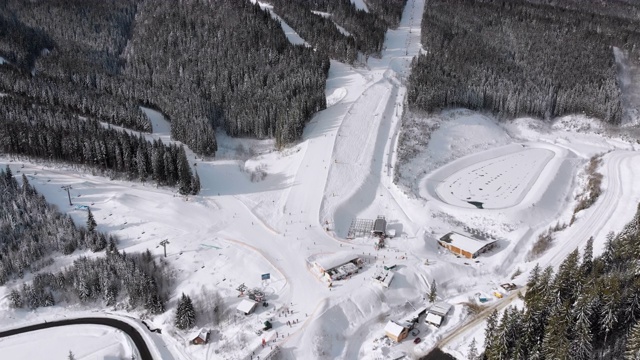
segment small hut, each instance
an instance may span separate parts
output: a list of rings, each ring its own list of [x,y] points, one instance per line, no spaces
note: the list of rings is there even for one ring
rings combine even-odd
[[[248,315],[252,313],[255,309],[257,306],[257,302],[256,302],[252,300],[243,299],[237,307],[237,311],[244,314],[244,315]]]
[[[408,336],[409,329],[398,324],[390,320],[385,327],[385,332],[387,337],[388,337],[396,342],[400,342],[401,341]]]
[[[198,345],[205,344],[209,342],[210,336],[210,330],[206,329],[202,329],[196,337],[191,340],[191,344]]]

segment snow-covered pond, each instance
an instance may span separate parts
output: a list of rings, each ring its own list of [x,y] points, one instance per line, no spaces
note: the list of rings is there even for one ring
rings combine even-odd
[[[449,164],[437,171],[438,175],[432,176],[426,182],[428,187],[432,187],[439,200],[452,205],[463,207],[477,207],[487,209],[498,209],[511,207],[520,203],[528,193],[548,163],[556,155],[553,151],[545,148],[520,145],[514,146],[512,145],[472,155]]]

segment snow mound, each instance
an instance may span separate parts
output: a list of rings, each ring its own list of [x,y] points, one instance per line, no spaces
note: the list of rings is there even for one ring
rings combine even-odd
[[[347,95],[347,91],[345,88],[341,87],[336,89],[335,89],[332,94],[327,96],[326,101],[327,107],[330,107],[338,103]]]

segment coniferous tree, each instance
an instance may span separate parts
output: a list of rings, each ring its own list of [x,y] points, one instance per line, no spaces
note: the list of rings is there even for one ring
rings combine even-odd
[[[637,322],[632,328],[628,336],[626,350],[624,355],[626,360],[640,360],[640,322]]]
[[[97,224],[91,211],[90,209],[91,208],[87,209],[87,217],[86,226],[88,231],[92,233],[94,232],[97,226]]]
[[[509,330],[511,319],[511,312],[508,308],[504,312],[502,317],[495,327],[494,331],[489,335],[493,338],[490,341],[491,346],[485,349],[486,356],[490,359],[508,359],[509,357],[510,344],[509,337]]]
[[[183,195],[187,195],[192,193],[192,180],[193,178],[191,170],[189,166],[188,161],[184,147],[180,146],[177,154],[178,160],[177,169],[178,173],[179,185],[179,192]]]
[[[573,319],[575,324],[570,331],[573,333],[570,350],[570,358],[577,360],[589,360],[593,355],[593,340],[591,319],[592,315],[591,305],[588,300],[587,296],[581,295],[578,299],[573,309]]]
[[[191,298],[183,293],[179,301],[176,312],[175,317],[174,323],[176,327],[182,330],[192,328],[195,324],[196,319],[196,315]]]
[[[579,251],[576,249],[567,256],[560,266],[556,275],[552,286],[552,290],[555,302],[558,306],[564,302],[573,303],[576,295],[581,286],[582,280],[581,274],[579,270]]]
[[[475,338],[473,338],[471,343],[469,345],[467,353],[467,359],[470,360],[479,360],[479,356],[478,354],[476,342]]]
[[[570,360],[570,343],[568,338],[569,324],[568,318],[567,316],[568,306],[559,306],[554,309],[551,314],[547,325],[544,338],[542,344],[542,351],[547,359]]]
[[[9,296],[9,300],[12,307],[17,308],[22,308],[24,304],[23,305],[22,297],[19,291],[15,289],[14,289],[10,292]]]
[[[594,241],[593,237],[590,237],[585,247],[580,267],[583,279],[590,275],[591,271],[593,267],[593,241]]]
[[[194,176],[191,183],[191,193],[192,195],[196,195],[200,192],[201,188],[200,179],[197,171],[195,171],[194,174]]]
[[[485,339],[484,343],[485,353],[489,349],[493,347],[495,333],[498,322],[498,313],[495,309],[487,319],[487,324],[485,330]]]
[[[428,300],[432,303],[436,301],[437,297],[437,287],[435,279],[433,279],[430,287],[430,291],[428,296]]]

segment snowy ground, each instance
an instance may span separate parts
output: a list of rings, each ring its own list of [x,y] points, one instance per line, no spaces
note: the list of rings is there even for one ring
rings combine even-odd
[[[100,231],[109,231],[121,239],[119,247],[129,252],[150,249],[155,256],[163,256],[159,242],[168,238],[167,258],[176,271],[176,288],[167,313],[147,320],[164,331],[152,340],[165,359],[244,359],[255,353],[264,359],[276,344],[288,359],[377,359],[401,352],[411,356],[423,355],[468,320],[467,302],[477,302],[477,293],[489,297],[488,306],[502,306],[518,296],[499,301],[493,293],[519,269],[524,273],[512,280],[521,287],[534,264],[558,265],[566,255],[594,235],[596,253],[601,249],[606,232],[619,230],[633,215],[640,198],[640,160],[635,142],[608,136],[596,120],[568,116],[551,123],[525,118],[503,124],[477,113],[464,110],[448,111],[429,121],[440,123],[427,142],[421,144],[399,173],[402,188],[393,183],[397,162],[397,147],[411,58],[420,52],[420,27],[425,0],[409,0],[398,29],[388,31],[383,56],[358,69],[332,60],[326,91],[328,107],[310,121],[300,142],[282,151],[273,151],[273,141],[233,139],[219,134],[220,151],[216,160],[200,159],[187,150],[190,162],[201,178],[202,192],[197,196],[181,197],[172,189],[90,175],[64,166],[30,162],[8,157],[0,158],[0,166],[10,165],[16,175],[27,174],[32,184],[49,200],[82,225],[87,214],[69,206],[61,185],[72,185],[73,204],[90,205]],[[221,293],[225,307],[220,325],[199,324],[214,329],[213,341],[204,347],[187,345],[194,332],[175,331],[171,314],[182,291],[196,297],[203,286]],[[583,169],[590,156],[603,153],[603,194],[592,207],[579,213],[575,224],[558,233],[554,247],[536,261],[526,262],[526,255],[537,235],[558,222],[570,222],[575,194],[582,192]],[[436,279],[439,298],[455,305],[442,328],[419,324],[421,344],[413,345],[413,335],[397,346],[381,339],[387,320],[399,320],[423,304],[431,282]],[[436,245],[435,239],[452,230],[497,238],[499,248],[474,260],[456,257]],[[310,262],[322,256],[348,252],[361,254],[366,262],[361,272],[350,279],[334,282],[332,288],[314,272]],[[371,238],[344,239],[353,217],[373,219],[382,214],[398,235],[376,252]],[[6,295],[13,284],[0,288],[0,321],[2,329],[41,319],[40,314],[59,311],[71,316],[81,310],[63,303],[51,309],[17,312],[9,309]],[[241,283],[265,291],[269,305],[246,317],[235,314],[235,308],[241,300],[235,290]],[[480,321],[446,342],[445,349],[463,358],[469,341],[475,337],[480,344],[483,325]],[[146,109],[155,131],[146,137],[171,142],[169,129],[159,113]],[[386,290],[370,279],[381,267],[398,264],[393,284]],[[259,335],[255,332],[264,320],[273,319],[274,329]],[[69,263],[71,258],[59,257],[49,269],[58,269]],[[468,196],[483,202],[487,208],[481,210],[466,202]],[[260,274],[270,274],[272,279],[262,282]],[[252,177],[262,171],[267,177]],[[408,123],[403,131],[413,131]]]
[[[65,327],[40,330],[0,339],[0,347],[2,351],[2,357],[6,359],[31,359],[35,360],[56,359],[64,359],[68,357],[71,350],[76,360],[103,359],[129,359],[133,356],[140,358],[131,339],[125,334],[118,330],[107,326],[91,325],[70,325]],[[34,342],[37,337],[37,346],[34,346]]]

